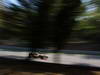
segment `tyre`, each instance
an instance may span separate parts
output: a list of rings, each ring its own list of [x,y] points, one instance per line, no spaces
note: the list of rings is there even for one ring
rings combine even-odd
[[[41,60],[42,59],[47,59],[49,57],[45,56],[39,56]]]

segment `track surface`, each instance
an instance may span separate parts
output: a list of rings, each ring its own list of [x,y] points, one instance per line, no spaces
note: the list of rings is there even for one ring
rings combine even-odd
[[[55,63],[62,64],[73,65],[77,64],[85,66],[100,67],[100,56],[98,55],[91,55],[77,54],[69,54],[55,53],[57,54],[51,53],[47,53],[46,56],[47,54],[48,58],[47,60],[35,59],[31,59],[31,61],[36,61],[50,63]],[[0,51],[0,57],[12,58],[17,59],[22,59],[20,60],[26,59],[27,55],[28,57],[28,52],[21,52],[7,51]]]

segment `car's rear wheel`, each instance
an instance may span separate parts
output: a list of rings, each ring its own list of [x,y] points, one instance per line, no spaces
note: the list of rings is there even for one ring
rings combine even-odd
[[[47,59],[49,57],[45,56],[39,56],[41,60],[42,59]]]

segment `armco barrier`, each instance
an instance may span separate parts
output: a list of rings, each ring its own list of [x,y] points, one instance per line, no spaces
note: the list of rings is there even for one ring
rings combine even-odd
[[[57,52],[55,50],[49,49],[37,49],[38,52],[49,53],[54,53],[54,52],[59,53],[72,54],[89,54],[96,55],[100,55],[100,51],[95,51],[81,50],[57,50]],[[25,47],[27,48],[21,47],[11,46],[7,46],[1,45],[0,48],[1,50],[6,51],[12,51],[25,52],[30,52],[32,49],[34,53],[34,49],[32,48]]]

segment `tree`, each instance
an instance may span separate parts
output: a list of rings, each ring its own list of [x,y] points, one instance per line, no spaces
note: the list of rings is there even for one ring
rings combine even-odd
[[[22,5],[24,10],[17,8],[13,5],[14,6],[9,9],[13,10],[13,15],[9,15],[14,17],[11,18],[17,18],[19,20],[20,18],[22,22],[20,26],[20,27],[24,29],[21,30],[21,34],[23,31],[23,37],[25,34],[25,39],[29,40],[31,42],[30,46],[36,50],[38,48],[45,48],[48,43],[48,42],[52,42],[51,44],[55,46],[56,50],[60,50],[65,47],[64,46],[67,39],[68,41],[68,39],[75,24],[76,23],[75,18],[78,14],[80,12],[76,9],[79,8],[81,3],[80,0],[57,0],[59,1],[53,0],[36,0],[31,3],[26,0],[18,0],[21,5]],[[13,21],[13,25],[9,24],[10,25],[12,26],[10,28],[14,26],[15,26],[15,28],[19,27],[16,21]],[[35,5],[38,9],[35,10],[36,14],[37,12],[36,16],[33,16],[34,11],[34,7]],[[16,15],[19,13],[20,16]],[[25,13],[21,15],[20,15],[21,13]],[[24,25],[23,23],[24,21]],[[24,27],[21,27],[22,26]]]

